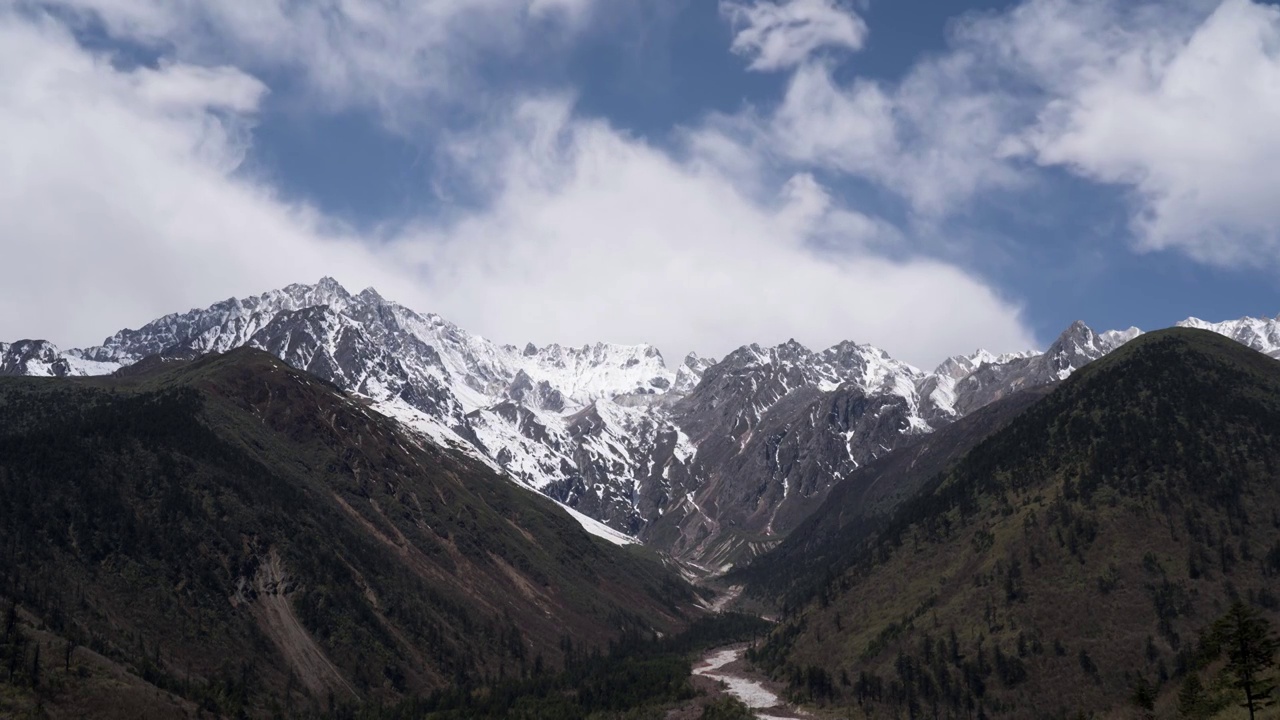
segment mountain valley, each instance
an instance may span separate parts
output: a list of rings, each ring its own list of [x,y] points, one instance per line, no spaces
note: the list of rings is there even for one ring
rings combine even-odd
[[[780,706],[798,703],[814,717],[1049,717],[1123,715],[1136,688],[1146,688],[1159,717],[1176,715],[1181,683],[1204,680],[1205,718],[1226,711],[1230,690],[1207,633],[1235,601],[1280,618],[1273,578],[1280,577],[1280,444],[1280,320],[1185,321],[1169,331],[1097,331],[1075,322],[1043,352],[957,355],[926,373],[872,346],[846,342],[816,353],[797,342],[744,346],[717,360],[690,354],[674,370],[653,346],[498,344],[364,290],[354,295],[330,278],[162,318],[88,348],[63,351],[40,339],[0,345],[0,594],[11,615],[0,655],[30,687],[0,705],[55,717],[165,715],[373,717],[705,717],[748,710],[691,689],[690,653],[733,647],[777,685]],[[68,648],[58,691],[35,692],[41,649]],[[777,617],[770,629],[725,607]]]

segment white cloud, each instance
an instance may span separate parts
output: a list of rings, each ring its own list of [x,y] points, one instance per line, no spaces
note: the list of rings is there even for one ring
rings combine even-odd
[[[859,80],[847,88],[838,88],[827,66],[810,64],[797,69],[791,79],[782,102],[773,116],[770,141],[792,160],[811,165],[826,166],[847,172],[859,174],[878,170],[886,158],[899,152],[894,101],[879,84]]]
[[[303,79],[313,95],[333,107],[366,106],[382,112],[394,126],[409,126],[441,113],[441,104],[487,102],[484,92],[478,93],[475,69],[482,59],[511,58],[556,46],[583,26],[596,0],[308,0],[254,0],[247,2],[209,2],[205,0],[24,0],[31,5],[68,11],[77,17],[102,23],[112,37],[155,46],[183,61],[200,64],[230,63],[250,71],[286,72]]]
[[[1280,162],[1280,101],[1280,8],[1247,0],[1134,5],[1060,0],[1033,0],[1008,17],[970,29],[972,43],[997,50],[997,59],[1044,92],[1037,121],[1021,135],[1026,155],[1045,165],[1060,165],[1091,180],[1132,188],[1138,203],[1133,225],[1142,249],[1178,249],[1201,261],[1225,265],[1275,265],[1280,255]]]
[[[872,80],[857,76],[846,82],[836,80],[837,62],[811,55],[832,33],[845,39],[845,47],[860,48],[867,29],[855,15],[826,0],[814,3],[722,3],[722,8],[741,28],[733,43],[733,51],[755,55],[754,69],[790,69],[790,76],[782,99],[773,107],[747,109],[730,118],[714,118],[718,141],[730,140],[758,162],[762,157],[798,171],[819,170],[861,178],[894,192],[905,200],[915,219],[935,223],[965,209],[971,201],[989,191],[1018,188],[1028,180],[1011,156],[1016,148],[1009,137],[1020,129],[1021,100],[1004,89],[984,60],[989,51],[958,43],[947,53],[922,59],[896,81]]]
[[[1227,266],[1276,266],[1280,251],[1280,137],[1280,7],[1252,0],[1177,0],[1170,2],[1128,2],[1124,0],[1028,0],[1006,12],[964,15],[952,25],[948,51],[921,59],[898,81],[836,80],[832,61],[808,59],[808,51],[786,55],[794,67],[783,101],[763,113],[751,109],[729,123],[737,142],[800,170],[819,169],[866,179],[903,197],[917,220],[936,222],[965,211],[993,191],[1017,190],[1037,181],[1034,166],[1059,166],[1089,180],[1130,190],[1135,205],[1132,226],[1139,250],[1179,250],[1200,261]]]
[[[801,64],[817,51],[824,48],[838,48],[857,51],[863,47],[868,33],[867,25],[858,15],[835,0],[722,0],[720,7],[722,14],[730,19],[736,32],[731,48],[732,52],[752,58],[748,68],[758,71],[774,71],[787,69]]]
[[[1015,131],[1016,106],[1009,96],[980,86],[972,77],[974,58],[961,52],[919,63],[897,84],[858,79],[842,85],[835,80],[831,64],[809,61],[794,70],[781,103],[764,114],[746,113],[730,124],[730,133],[744,144],[798,167],[827,170],[869,180],[900,195],[919,219],[936,220],[964,209],[970,200],[992,190],[1016,188],[1026,182],[1022,172],[1009,160],[1008,134]]]
[[[526,106],[503,151],[497,174],[508,179],[493,207],[449,226],[423,229],[402,249],[427,268],[435,307],[496,337],[572,342],[651,340],[671,353],[693,349],[718,355],[747,341],[780,342],[791,336],[816,347],[851,338],[880,344],[903,358],[927,364],[976,342],[1008,348],[1032,344],[1016,309],[975,278],[951,266],[926,260],[891,261],[864,250],[882,228],[877,222],[840,208],[810,175],[797,175],[770,202],[755,202],[743,195],[736,182],[704,158],[681,162],[658,149],[626,137],[602,123],[570,120],[563,105],[553,102]],[[844,252],[815,252],[813,242],[836,242]]]
[[[324,231],[325,220],[309,208],[278,203],[270,190],[232,177],[246,150],[248,114],[266,90],[257,80],[233,69],[170,64],[155,70],[118,71],[105,59],[87,54],[63,28],[49,20],[31,20],[0,11],[0,136],[10,138],[0,162],[0,250],[6,269],[0,323],[4,337],[43,337],[80,344],[100,341],[116,326],[137,325],[163,314],[343,268],[354,277],[384,277],[381,264],[359,243]]]
[[[653,342],[673,356],[690,349],[718,354],[747,341],[774,342],[792,336],[815,347],[848,338],[877,343],[905,359],[926,364],[977,343],[1005,351],[1032,344],[1018,311],[979,280],[954,267],[924,259],[889,260],[873,252],[884,225],[839,206],[812,177],[801,174],[779,189],[762,178],[743,179],[721,162],[736,153],[707,135],[676,155],[636,140],[601,122],[577,119],[563,97],[521,102],[506,119],[455,145],[492,184],[491,204],[447,220],[427,219],[377,238],[358,239],[314,208],[282,202],[270,188],[235,174],[263,85],[238,70],[172,62],[155,69],[123,70],[84,49],[54,20],[0,11],[0,134],[16,141],[0,159],[0,249],[9,266],[0,313],[0,337],[46,336],[64,345],[91,343],[125,325],[136,326],[161,314],[332,273],[352,286],[372,285],[416,308],[435,311],[497,340]]]

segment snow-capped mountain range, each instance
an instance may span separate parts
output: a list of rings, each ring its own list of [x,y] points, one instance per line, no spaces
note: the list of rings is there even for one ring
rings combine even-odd
[[[997,355],[981,351],[949,359],[929,373],[898,361],[875,347],[847,342],[816,353],[793,341],[775,347],[745,346],[718,361],[691,354],[673,371],[655,347],[603,344],[578,347],[501,345],[469,333],[435,314],[419,314],[368,289],[354,295],[327,277],[314,285],[298,285],[161,318],[137,330],[121,330],[96,347],[64,351],[38,339],[0,345],[0,375],[70,376],[107,374],[149,357],[178,359],[250,345],[371,400],[378,410],[441,443],[480,457],[522,484],[575,509],[588,528],[621,542],[618,532],[654,544],[692,562],[718,567],[771,545],[813,510],[837,479],[916,436],[938,428],[1018,389],[1057,381],[1141,334],[1136,328],[1098,334],[1082,323],[1072,324],[1047,351]],[[1280,319],[1245,319],[1217,324],[1191,319],[1178,325],[1213,330],[1280,359]]]

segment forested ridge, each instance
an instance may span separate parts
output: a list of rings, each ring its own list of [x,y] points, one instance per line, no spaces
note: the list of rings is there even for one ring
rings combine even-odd
[[[642,550],[617,549],[591,537],[549,501],[516,487],[483,466],[406,435],[394,424],[331,387],[254,350],[239,351],[117,378],[86,380],[1,379],[0,384],[0,601],[29,615],[31,627],[103,658],[194,708],[225,715],[396,701],[442,688],[531,676],[563,666],[565,637],[581,648],[601,648],[625,634],[675,631],[689,621],[693,592]],[[11,710],[59,703],[53,687],[23,680],[36,648],[16,635],[5,635],[14,687],[49,691],[48,697],[24,696]],[[98,682],[64,668],[63,691]]]
[[[806,593],[786,595],[783,623],[753,658],[791,686],[795,697],[821,704],[857,707],[871,716],[1057,717],[1122,710],[1141,688],[1159,714],[1176,715],[1180,686],[1194,676],[1210,698],[1200,708],[1207,714],[1235,707],[1230,679],[1213,647],[1211,627],[1237,600],[1273,621],[1280,610],[1280,363],[1208,332],[1177,330],[1151,334],[1086,367],[904,503],[872,538],[849,550],[848,569],[808,585]],[[765,577],[747,589],[765,597],[774,591]]]

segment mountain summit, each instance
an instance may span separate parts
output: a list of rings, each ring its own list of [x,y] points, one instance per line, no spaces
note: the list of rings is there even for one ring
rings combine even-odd
[[[951,358],[929,373],[896,360],[878,348],[848,341],[816,352],[793,340],[771,348],[747,344],[718,361],[691,355],[673,372],[655,347],[599,343],[577,347],[498,344],[470,333],[439,316],[414,312],[368,288],[354,295],[330,277],[311,285],[296,285],[158,319],[136,330],[121,330],[96,347],[61,352],[42,340],[0,345],[0,375],[104,375],[148,358],[185,359],[245,346],[265,350],[295,367],[368,398],[376,409],[438,443],[461,450],[608,527],[614,538],[637,537],[713,570],[772,546],[821,503],[837,480],[893,450],[1020,389],[1057,382],[1141,334],[1138,330],[1098,333],[1082,323],[1072,324],[1045,353],[992,354],[982,351]],[[1280,358],[1278,321],[1247,319],[1209,327],[1256,349]]]

